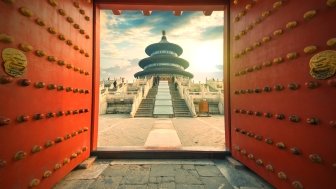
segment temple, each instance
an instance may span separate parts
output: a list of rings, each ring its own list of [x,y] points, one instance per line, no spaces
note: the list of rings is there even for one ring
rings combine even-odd
[[[109,80],[102,81],[100,86],[99,111],[100,115],[105,114],[130,114],[131,117],[159,117],[163,116],[176,117],[197,117],[200,113],[199,104],[206,100],[208,104],[208,113],[213,115],[216,114],[224,114],[223,81],[212,79],[205,79],[205,83],[196,83],[192,82],[193,74],[184,70],[189,67],[189,61],[179,57],[183,52],[183,49],[178,45],[167,41],[166,33],[163,29],[160,42],[152,44],[146,47],[145,52],[149,57],[143,59],[139,61],[139,65],[143,70],[134,74],[136,80],[132,82],[127,81],[122,78],[116,78]],[[116,82],[119,85],[111,85]]]
[[[166,36],[165,31],[162,31],[162,37],[160,42],[152,44],[146,47],[145,52],[150,57],[142,59],[139,63],[139,66],[144,70],[134,74],[134,77],[139,78],[144,78],[152,76],[158,76],[163,79],[167,79],[169,78],[176,77],[193,78],[193,74],[192,74],[184,70],[189,67],[189,63],[185,59],[178,57],[183,53],[183,49],[179,45],[172,43],[168,42]]]

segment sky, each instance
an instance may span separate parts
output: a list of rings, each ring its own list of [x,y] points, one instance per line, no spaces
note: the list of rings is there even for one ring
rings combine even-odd
[[[138,65],[138,61],[149,56],[145,52],[145,48],[150,44],[160,42],[162,35],[162,30],[166,30],[166,37],[169,42],[177,44],[183,48],[183,52],[180,57],[188,61],[190,66],[186,70],[194,75],[193,82],[204,82],[206,78],[213,78],[222,80],[223,76],[223,35],[224,13],[221,11],[214,11],[211,16],[204,16],[201,11],[189,12],[185,12],[180,16],[174,16],[171,11],[153,11],[150,16],[145,16],[139,11],[123,11],[121,15],[113,15],[112,11],[108,10],[101,10],[100,31],[101,79],[125,77],[131,83],[134,79],[134,74],[142,70]]]

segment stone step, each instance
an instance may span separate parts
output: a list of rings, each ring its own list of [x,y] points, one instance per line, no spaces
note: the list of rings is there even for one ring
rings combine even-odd
[[[177,117],[188,116],[192,116],[188,113],[174,113],[174,116]]]
[[[139,106],[139,110],[141,108],[153,108],[154,106],[153,105],[149,106],[142,105],[144,106]]]
[[[189,110],[186,110],[182,111],[174,111],[175,115],[176,113],[179,114],[189,114],[190,113]]]
[[[189,111],[174,111],[175,115],[176,113],[181,114],[185,114],[185,113],[189,114]]]
[[[138,109],[137,113],[152,113],[153,112],[152,108],[150,109]]]
[[[153,102],[146,102],[142,101],[140,105],[153,105],[155,103]]]
[[[140,104],[139,108],[140,107],[154,107],[154,104]]]
[[[152,101],[142,101],[141,104],[153,104],[155,102],[151,100]]]
[[[143,99],[141,103],[153,103],[155,101],[151,99],[150,100]]]
[[[186,106],[174,106],[175,109],[188,109],[188,107]]]
[[[187,109],[174,109],[175,112],[189,112],[189,109],[185,108]]]
[[[191,117],[191,115],[188,107],[184,99],[182,99],[177,91],[172,91],[171,94],[173,99],[174,115],[176,117]]]
[[[152,87],[148,92],[146,98],[142,100],[142,101],[135,115],[135,117],[153,117],[154,102],[158,89],[157,87]]]
[[[133,117],[153,117],[153,115],[136,115]]]
[[[153,109],[153,107],[148,107],[150,108],[145,107],[141,107],[137,109],[139,110],[137,111],[148,111]]]
[[[184,115],[176,114],[173,116],[178,117],[191,117],[191,115],[186,115],[182,114]]]
[[[138,108],[138,112],[139,111],[147,112],[152,111],[153,108]]]
[[[136,115],[138,116],[142,115],[140,116],[144,116],[147,115],[145,116],[149,115],[153,115],[152,112],[137,112]]]
[[[139,106],[138,110],[139,109],[153,109],[154,106]]]
[[[141,110],[137,111],[136,115],[137,114],[152,114],[153,112],[151,109],[149,110]]]

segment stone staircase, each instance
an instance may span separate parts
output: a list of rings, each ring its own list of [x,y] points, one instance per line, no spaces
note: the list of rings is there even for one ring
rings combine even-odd
[[[214,102],[209,102],[209,113],[213,115],[215,115],[220,114],[218,106],[218,103]]]
[[[156,94],[157,94],[157,86],[153,86],[149,91],[145,99],[143,99],[135,115],[135,117],[153,117],[154,102]]]
[[[174,113],[175,118],[176,117],[191,117],[191,114],[187,105],[184,99],[182,99],[178,91],[178,90],[175,89],[175,85],[172,83],[169,84],[170,89],[170,93],[172,97],[172,101]]]

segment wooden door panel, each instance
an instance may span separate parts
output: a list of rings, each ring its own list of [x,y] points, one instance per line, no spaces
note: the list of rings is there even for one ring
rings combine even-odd
[[[0,33],[12,38],[9,42],[3,39],[0,43],[0,51],[9,48],[17,49],[24,53],[27,58],[27,67],[25,73],[18,77],[13,77],[6,73],[4,66],[6,61],[2,58],[0,73],[1,78],[0,91],[0,116],[2,120],[10,120],[10,123],[0,125],[0,160],[2,164],[0,168],[0,188],[26,188],[35,182],[39,188],[49,188],[62,178],[78,164],[89,156],[90,141],[92,73],[92,4],[82,1],[55,1],[43,0],[33,1],[23,0],[12,3],[0,2]],[[27,156],[20,160],[15,160],[15,156],[20,151]],[[36,56],[36,50],[44,51],[45,56]],[[41,89],[35,86],[39,81],[44,85]],[[20,121],[22,115],[26,117],[28,121]],[[56,163],[63,166],[55,171]],[[27,45],[31,45],[31,50],[26,52],[22,51],[27,50]],[[38,114],[45,115],[40,119],[36,119]],[[46,142],[53,142],[52,146],[46,146]],[[79,8],[74,6],[74,2],[78,2]],[[55,6],[51,6],[50,2],[56,2]],[[19,45],[25,45],[26,49],[22,49]],[[37,24],[36,19],[39,19],[41,25]],[[9,78],[10,83],[4,82]],[[23,87],[22,82],[28,85]]]
[[[333,83],[336,79],[334,75],[326,79],[314,79],[310,73],[309,63],[312,57],[318,53],[328,50],[335,51],[335,46],[327,46],[327,41],[336,37],[336,27],[332,24],[336,15],[336,9],[327,5],[327,1],[305,1],[301,0],[271,1],[263,1],[243,0],[231,5],[231,79],[232,143],[234,156],[278,188],[302,187],[307,188],[336,188],[336,183],[333,179],[336,175],[335,168],[336,164],[336,149],[334,145],[336,141],[336,129],[334,125],[336,118],[335,98],[336,90]],[[306,53],[304,49],[309,46],[315,46],[317,50]],[[316,119],[316,125],[312,122]],[[306,17],[310,14],[311,18]]]

